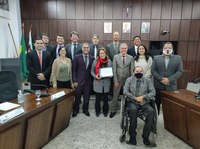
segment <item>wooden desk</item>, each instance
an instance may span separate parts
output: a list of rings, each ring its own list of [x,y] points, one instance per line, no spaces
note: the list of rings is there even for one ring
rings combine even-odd
[[[200,101],[196,101],[194,96],[198,93],[183,89],[180,89],[175,92],[176,91],[161,91],[162,105],[163,109],[164,123],[165,128],[188,144],[195,148],[200,149]]]
[[[51,102],[50,97],[42,97],[41,104],[39,105],[35,104],[38,102],[34,99],[36,98],[34,94],[30,94],[25,96],[25,101],[22,105],[25,111],[23,114],[3,124],[0,124],[0,149],[36,149],[40,148],[46,144],[54,137],[69,125],[73,103],[74,101],[75,91],[68,89],[64,89],[65,95],[59,98],[52,101]],[[63,90],[63,89],[55,89],[51,88],[50,91],[53,94]],[[10,101],[17,104],[17,99]]]

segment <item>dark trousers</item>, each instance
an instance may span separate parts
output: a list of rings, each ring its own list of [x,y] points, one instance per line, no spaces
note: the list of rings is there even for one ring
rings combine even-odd
[[[83,93],[83,112],[84,112],[88,111],[89,105],[90,94],[91,84],[91,83],[87,81],[82,85],[78,85],[78,87],[76,89],[76,93],[74,105],[73,110],[77,112],[79,112],[79,106],[81,102],[81,97]]]
[[[134,102],[129,102],[127,107],[129,118],[130,116],[130,125],[129,129],[130,137],[131,138],[135,137],[137,133],[136,132],[137,125],[137,121],[139,109],[142,109],[146,116],[145,123],[143,130],[143,134],[142,137],[144,138],[148,138],[152,129],[153,125],[153,121],[154,113],[153,108],[148,104],[146,104],[142,105],[142,106]]]
[[[156,89],[156,94],[155,99],[156,107],[157,105],[158,114],[159,116],[160,111],[161,99],[160,94],[160,90]]]
[[[62,88],[67,88],[71,89],[71,82],[69,81],[58,81],[57,79],[57,87]]]
[[[95,108],[96,113],[100,113],[101,112],[101,108],[100,101],[103,101],[103,113],[106,114],[107,114],[109,109],[108,100],[108,94],[110,93],[96,93],[96,97]]]

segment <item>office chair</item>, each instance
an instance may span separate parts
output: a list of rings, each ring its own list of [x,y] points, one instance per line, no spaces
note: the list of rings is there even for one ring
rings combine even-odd
[[[126,139],[126,132],[128,131],[129,125],[129,119],[127,106],[128,102],[127,99],[129,99],[125,96],[124,96],[122,101],[121,99],[121,115],[122,113],[121,125],[122,133],[119,138],[120,142],[123,143]],[[155,98],[152,98],[150,101],[150,105],[151,105],[154,111],[153,125],[151,133],[152,131],[152,134],[153,132],[152,143],[156,144],[155,143],[157,132],[157,120],[158,114],[157,107],[155,103]],[[139,118],[144,121],[145,121],[146,117],[142,110],[139,110],[138,117]]]
[[[17,98],[19,88],[15,73],[12,71],[0,71],[0,102],[4,102],[9,100]]]

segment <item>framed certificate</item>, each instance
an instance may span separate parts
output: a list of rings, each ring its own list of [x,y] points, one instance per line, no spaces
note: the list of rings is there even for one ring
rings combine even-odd
[[[107,67],[105,68],[100,68],[99,71],[99,76],[100,78],[111,77],[113,76],[113,72],[112,67]]]

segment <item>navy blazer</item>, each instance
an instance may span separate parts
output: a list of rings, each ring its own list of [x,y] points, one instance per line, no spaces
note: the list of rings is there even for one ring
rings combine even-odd
[[[51,70],[51,66],[52,60],[50,54],[46,51],[42,51],[42,68],[41,68],[37,52],[38,51],[34,50],[32,51],[27,53],[26,62],[27,60],[27,68],[29,71],[28,81],[32,84],[43,84],[49,86],[49,82]],[[46,79],[47,80],[41,81],[37,78],[37,74],[39,73],[43,73]]]
[[[73,61],[72,59],[71,48],[73,48],[72,43],[69,43],[71,44],[67,44],[65,47],[67,52],[67,57],[71,59]],[[75,50],[74,52],[74,56],[78,54],[81,54],[82,52],[82,45],[78,43],[77,46],[76,52]]]
[[[93,78],[90,72],[91,72],[91,67],[94,60],[94,57],[90,55],[89,56],[89,63],[87,69],[86,68],[84,63],[83,54],[79,54],[75,56],[73,62],[73,74],[72,72],[73,76],[72,79],[74,83],[78,83],[79,85],[83,85],[85,82],[90,83],[92,83],[93,79]]]
[[[94,55],[95,53],[94,52],[95,46],[94,48],[95,45],[94,44],[90,44],[89,46],[90,48],[90,52],[88,53],[94,57],[96,56]],[[96,45],[97,47],[97,51],[98,53],[98,49],[102,47],[102,45]]]
[[[134,59],[137,54],[135,51],[135,46],[133,46],[133,47],[128,49],[127,54],[131,55],[131,57],[132,55]]]

